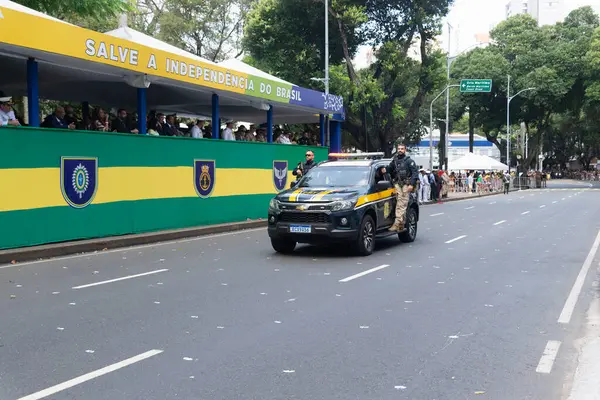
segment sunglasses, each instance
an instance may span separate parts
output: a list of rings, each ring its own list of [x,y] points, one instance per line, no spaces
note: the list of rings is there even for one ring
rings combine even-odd
[[[312,154],[307,154],[304,156],[308,157],[313,155]]]

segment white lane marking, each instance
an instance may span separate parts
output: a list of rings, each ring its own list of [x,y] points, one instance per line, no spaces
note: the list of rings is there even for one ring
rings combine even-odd
[[[556,341],[550,340],[547,344],[542,355],[538,365],[535,372],[549,374],[551,371],[558,352],[561,345],[561,341]]]
[[[159,354],[163,352],[163,350],[152,350],[105,367],[91,372],[43,390],[18,399],[16,400],[38,400],[52,395],[101,376],[144,360]]]
[[[530,211],[526,211],[522,213],[521,214],[521,215],[525,215],[530,213]]]
[[[469,210],[475,208],[475,206],[469,206],[471,207],[466,207],[465,210]]]
[[[557,202],[558,201],[553,201],[552,204],[556,204]]]
[[[489,204],[491,205],[496,204],[495,200],[494,202],[490,202]]]
[[[443,213],[438,213],[430,215],[432,217],[442,215],[445,213],[441,212]]]
[[[500,221],[499,221],[493,224],[495,226],[502,224],[506,222],[506,220],[502,220]]]
[[[79,289],[91,287],[109,283],[140,277],[159,273],[164,272],[169,270],[167,269],[159,269],[161,270],[157,270],[139,274],[127,276],[119,278],[104,281],[83,285],[72,287],[72,289]]]
[[[542,205],[538,208],[545,208],[546,206],[547,205]]]
[[[600,246],[600,231],[599,231],[593,244],[576,279],[576,280],[567,299],[558,320],[558,323],[568,324],[569,323],[583,286],[586,277],[593,260],[597,251]]]
[[[445,242],[447,244],[452,243],[456,241],[460,240],[468,236],[466,235],[463,235],[459,236],[453,239],[449,240]]]
[[[49,262],[73,259],[84,257],[89,257],[118,252],[124,252],[158,246],[170,245],[195,241],[211,239],[220,237],[237,235],[257,231],[263,231],[267,228],[255,228],[232,232],[227,232],[218,234],[194,237],[195,238],[182,239],[173,241],[157,242],[149,244],[140,245],[129,247],[124,247],[116,249],[79,254],[68,256],[25,262],[0,266],[0,269],[19,267]]]
[[[386,268],[390,266],[386,264],[384,264],[379,266],[362,272],[348,277],[341,280],[338,282],[345,283],[358,278],[377,271]]]

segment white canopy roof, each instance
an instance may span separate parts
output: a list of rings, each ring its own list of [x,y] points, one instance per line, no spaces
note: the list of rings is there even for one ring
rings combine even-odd
[[[286,84],[293,85],[292,83],[288,82],[277,77],[269,74],[245,63],[240,60],[236,59],[229,59],[219,63],[220,66],[242,72],[252,75],[280,82]]]
[[[207,59],[203,58],[172,45],[140,32],[128,27],[121,27],[104,33],[106,34],[115,37],[131,41],[145,46],[175,54],[213,65],[217,65],[217,64]]]
[[[449,163],[449,169],[452,170],[507,170],[508,166],[490,157],[482,155],[477,155],[472,153],[468,153],[468,154],[456,160]]]

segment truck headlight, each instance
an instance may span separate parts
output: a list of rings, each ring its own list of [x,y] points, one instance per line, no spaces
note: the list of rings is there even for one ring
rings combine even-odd
[[[352,209],[356,203],[356,200],[344,200],[340,201],[337,201],[333,203],[331,207],[331,211],[340,211],[345,210]]]
[[[269,204],[269,208],[272,210],[279,210],[279,206],[280,202],[279,201],[275,199],[271,199],[271,200]]]

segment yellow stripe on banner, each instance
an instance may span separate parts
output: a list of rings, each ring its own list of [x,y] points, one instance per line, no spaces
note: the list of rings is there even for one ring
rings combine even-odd
[[[395,192],[395,189],[389,189],[384,191],[371,194],[362,196],[360,197],[359,198],[357,202],[356,207],[375,201],[384,199],[393,196]]]
[[[62,196],[60,184],[60,168],[32,168],[30,169],[0,169],[0,212],[5,211],[10,211],[67,205]]]
[[[122,201],[198,197],[194,186],[193,167],[99,167],[97,192],[92,204],[101,204]],[[38,169],[0,169],[0,187],[2,191],[0,198],[0,212],[62,206],[68,206],[62,195],[60,184],[60,168],[40,168]],[[218,197],[242,195],[269,194],[277,193],[273,180],[273,171],[269,169],[216,169],[215,187],[210,197]],[[293,179],[293,174],[288,172],[288,183]]]

